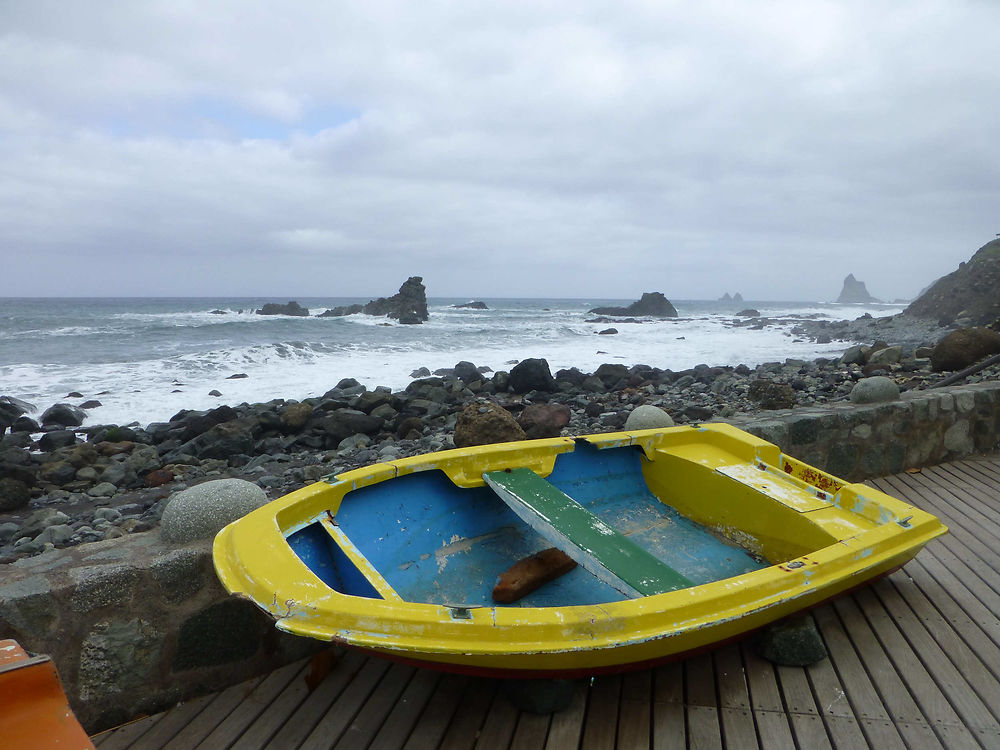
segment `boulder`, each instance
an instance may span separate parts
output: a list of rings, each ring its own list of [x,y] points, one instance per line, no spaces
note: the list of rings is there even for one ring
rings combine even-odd
[[[286,304],[268,303],[261,308],[254,311],[259,315],[285,315],[290,316],[305,317],[309,316],[309,310],[304,308],[295,301],[290,301]]]
[[[45,410],[41,416],[40,421],[42,426],[50,426],[57,425],[65,427],[74,427],[82,425],[86,417],[86,412],[73,405],[65,403],[58,403]]]
[[[878,349],[872,349],[869,353],[867,361],[867,365],[884,367],[901,362],[902,358],[902,346],[886,346]]]
[[[304,427],[313,413],[313,407],[307,403],[290,403],[282,407],[279,411],[279,416],[281,423],[281,429],[283,433],[288,434],[301,431]]]
[[[253,437],[251,429],[248,425],[238,421],[219,424],[181,445],[177,452],[191,455],[201,458],[211,458],[227,460],[231,455],[240,454],[251,454],[253,450]]]
[[[806,666],[819,662],[827,656],[825,644],[809,614],[788,618],[772,624],[759,634],[756,639],[756,650],[761,657],[775,664],[783,666]]]
[[[600,307],[589,310],[589,313],[601,315],[626,316],[669,317],[677,317],[678,313],[670,301],[660,292],[645,292],[638,301],[632,303],[626,307]]]
[[[665,428],[674,426],[674,421],[667,412],[658,407],[650,405],[641,405],[632,410],[625,422],[624,430],[639,430]]]
[[[872,296],[868,293],[864,282],[856,279],[853,274],[849,274],[844,280],[842,290],[836,301],[839,303],[876,303],[880,301]]]
[[[472,301],[465,303],[452,305],[453,308],[462,309],[470,309],[487,310],[489,309],[485,303],[477,300],[478,301]]]
[[[167,542],[181,544],[200,539],[211,539],[225,526],[267,503],[268,499],[263,490],[255,484],[239,479],[222,479],[205,482],[174,494],[167,503],[161,519],[161,534]]]
[[[563,404],[543,403],[541,404],[530,404],[523,410],[517,421],[524,431],[526,438],[531,439],[557,437],[561,435],[562,429],[568,425],[571,417],[571,410]]]
[[[44,452],[52,452],[60,448],[71,446],[75,444],[77,439],[75,433],[71,430],[55,430],[44,433],[38,441],[38,448]]]
[[[555,388],[555,381],[551,373],[547,360],[543,358],[529,358],[520,362],[510,370],[508,386],[510,390],[515,393],[522,394],[534,390],[552,392]]]
[[[930,356],[932,368],[935,372],[960,370],[975,364],[981,359],[1000,352],[1000,333],[984,327],[973,327],[953,331],[941,339],[933,349]]]
[[[0,398],[0,433],[13,425],[27,410],[25,402],[5,396]]]
[[[31,498],[30,489],[27,484],[20,480],[6,477],[0,478],[0,511],[6,512],[14,511],[27,506]]]
[[[458,416],[454,434],[454,443],[457,448],[521,440],[526,438],[525,432],[512,415],[505,409],[495,402],[479,399],[465,406]]]
[[[875,376],[860,380],[852,389],[850,395],[851,402],[858,404],[867,404],[900,400],[900,390],[897,384],[890,378],[883,376]]]
[[[748,395],[750,399],[758,403],[761,408],[767,410],[793,409],[796,403],[795,390],[788,385],[767,380],[759,379],[751,382],[748,389]]]

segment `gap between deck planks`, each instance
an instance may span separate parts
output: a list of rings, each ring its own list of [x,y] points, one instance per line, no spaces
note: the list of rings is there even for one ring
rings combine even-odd
[[[330,674],[311,694],[304,685],[305,661],[95,737],[99,750],[302,748],[485,750],[639,749],[784,748],[908,748],[913,749],[1000,748],[1000,457],[963,461],[871,481],[871,485],[940,516],[953,532],[933,542],[899,573],[815,611],[814,617],[831,656],[810,668],[776,667],[758,657],[748,641],[655,669],[581,682],[569,708],[551,717],[521,713],[510,704],[496,681],[443,674],[395,665],[354,652],[345,653]]]

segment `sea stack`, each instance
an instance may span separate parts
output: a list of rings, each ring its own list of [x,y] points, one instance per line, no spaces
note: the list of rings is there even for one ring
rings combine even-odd
[[[853,273],[849,273],[844,280],[842,291],[836,301],[839,303],[876,303],[880,301],[869,294],[863,281],[859,281],[854,277]]]

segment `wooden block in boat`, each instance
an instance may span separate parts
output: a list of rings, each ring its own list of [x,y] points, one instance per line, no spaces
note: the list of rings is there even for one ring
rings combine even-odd
[[[542,585],[563,575],[576,567],[577,563],[558,548],[553,547],[541,551],[519,561],[499,576],[498,581],[492,592],[493,600],[499,603],[512,603],[532,592]]]

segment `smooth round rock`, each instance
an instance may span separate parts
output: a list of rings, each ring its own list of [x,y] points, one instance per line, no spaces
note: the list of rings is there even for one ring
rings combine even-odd
[[[625,430],[631,430],[654,429],[670,427],[674,427],[674,422],[668,413],[662,409],[658,407],[650,405],[641,405],[633,409],[627,418],[624,427]]]
[[[857,404],[866,404],[892,401],[900,399],[900,393],[899,386],[891,379],[885,376],[876,376],[860,380],[853,388],[850,394],[850,401]]]
[[[175,494],[166,505],[161,520],[161,532],[164,539],[174,543],[185,543],[196,540],[213,538],[223,527],[267,503],[267,496],[258,485],[239,479],[221,479],[202,483]]]

